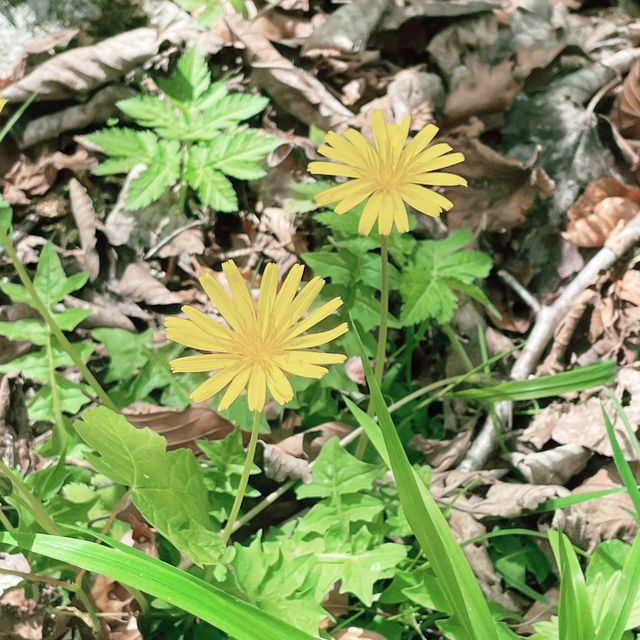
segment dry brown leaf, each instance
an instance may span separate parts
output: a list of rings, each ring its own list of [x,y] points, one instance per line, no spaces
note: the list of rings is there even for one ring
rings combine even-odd
[[[97,610],[105,614],[114,614],[105,617],[105,621],[109,628],[112,638],[116,637],[122,640],[142,640],[142,636],[137,626],[133,597],[127,589],[118,582],[103,575],[98,574],[90,591]]]
[[[122,413],[130,423],[139,428],[146,426],[167,439],[167,446],[169,450],[181,447],[189,447],[197,452],[201,451],[194,442],[198,439],[218,440],[224,438],[234,430],[234,425],[212,409],[204,407],[188,407],[184,409],[161,407],[141,402],[137,402],[124,409]],[[244,444],[248,443],[249,436],[248,432],[242,431]]]
[[[100,262],[98,253],[96,249],[96,230],[98,222],[96,213],[91,200],[86,189],[74,178],[72,178],[69,185],[69,189],[72,212],[78,228],[79,229],[80,241],[83,251],[82,261],[84,269],[88,270],[90,281],[94,281],[99,274],[100,266]]]
[[[562,529],[574,543],[592,553],[601,541],[616,538],[620,538],[629,543],[635,538],[638,528],[638,524],[631,514],[634,510],[633,502],[625,490],[599,498],[592,499],[555,511],[552,527]],[[574,495],[589,492],[622,487],[615,465],[612,463],[600,470],[571,492]]]
[[[277,444],[274,445],[262,442],[262,448],[263,460],[262,464],[265,475],[269,478],[277,482],[283,482],[287,479],[300,480],[305,484],[310,484],[313,480],[309,462],[305,459],[293,456]]]
[[[450,142],[451,146],[465,155],[465,162],[456,168],[456,172],[471,180],[468,189],[447,189],[444,194],[454,202],[454,208],[447,215],[448,228],[468,227],[503,232],[521,225],[527,220],[525,215],[537,197],[545,199],[553,193],[554,183],[542,169],[532,167],[522,162],[502,155],[480,141],[479,137],[484,129],[484,124],[472,117],[469,124],[456,128],[448,138],[439,140]]]
[[[335,640],[387,640],[386,637],[374,631],[358,627],[352,626],[338,630],[334,635]]]
[[[19,571],[23,573],[31,573],[31,568],[29,562],[22,553],[11,554],[6,552],[0,552],[0,569]],[[24,580],[19,576],[0,572],[0,594],[4,593],[6,590],[16,586]]]
[[[204,241],[202,228],[187,228],[180,231],[159,249],[157,253],[158,257],[163,258],[185,254],[190,255],[201,255],[204,251]]]
[[[625,185],[612,177],[607,177],[596,180],[589,185],[568,211],[569,223],[567,230],[562,234],[564,238],[579,246],[590,247],[598,247],[603,246],[612,230],[622,221],[628,221],[638,213],[640,202],[640,188]]]
[[[3,97],[12,102],[24,101],[37,92],[39,100],[49,100],[69,98],[77,98],[78,94],[87,93],[93,89],[110,82],[118,80],[127,72],[141,66],[156,53],[162,40],[157,30],[152,28],[140,28],[119,34],[90,46],[73,48],[46,60],[23,78],[2,90]]]
[[[350,119],[353,114],[328,91],[320,81],[308,72],[295,66],[278,52],[276,48],[247,21],[242,20],[237,16],[229,16],[226,21],[235,36],[244,46],[252,69],[252,78],[259,87],[263,88],[283,108],[307,124],[313,124],[326,130]]]
[[[615,293],[619,298],[637,305],[640,305],[640,271],[633,269],[631,269],[626,272],[622,278],[615,283]]]
[[[362,361],[361,356],[352,356],[346,360],[345,365],[344,363],[345,372],[350,379],[360,385],[366,385],[366,378]]]
[[[4,188],[3,199],[12,204],[29,204],[31,196],[44,194],[50,189],[57,176],[57,171],[49,158],[42,158],[36,163],[31,162],[23,155],[11,168],[0,181]]]
[[[623,84],[622,92],[618,97],[612,109],[610,116],[622,135],[626,138],[636,139],[640,138],[640,62],[636,62],[632,66]]]
[[[127,266],[117,287],[118,293],[125,298],[129,298],[135,301],[143,301],[151,305],[163,305],[178,304],[182,302],[181,298],[176,294],[170,291],[158,280],[151,273],[147,264],[132,263]]]
[[[126,316],[116,304],[112,304],[91,291],[88,296],[96,299],[97,302],[78,299],[72,296],[65,296],[64,302],[67,307],[76,308],[83,308],[91,310],[91,314],[81,322],[80,326],[88,329],[102,327],[110,327],[121,328],[130,331],[135,331],[136,328],[132,321]],[[146,314],[136,305],[132,303],[122,303],[128,311],[136,308],[138,312],[130,314],[135,317],[146,318]]]
[[[466,451],[471,440],[473,429],[468,429],[458,433],[453,439],[443,440],[429,439],[419,434],[413,437],[409,443],[410,447],[423,453],[427,461],[434,471],[444,471],[452,467],[462,458]]]
[[[319,454],[323,446],[331,437],[336,436],[342,438],[352,432],[355,427],[339,422],[332,422],[334,421],[320,424],[288,437],[279,442],[278,446],[287,453],[296,457],[305,457],[310,460],[315,459]]]
[[[564,484],[585,467],[592,454],[589,450],[575,444],[566,444],[552,449],[526,454],[516,452],[509,455],[509,459],[518,471],[524,476],[526,480],[534,484]]]
[[[40,601],[33,598],[27,598],[24,588],[16,588],[5,593],[0,600],[0,630],[11,640],[42,640],[44,618],[49,605],[41,591]]]
[[[561,444],[579,445],[606,456],[612,456],[613,453],[604,422],[600,398],[591,397],[579,404],[553,403],[535,416],[531,424],[521,435],[521,441],[535,442],[536,446],[542,446],[551,438]],[[640,421],[640,372],[630,367],[619,369],[616,396],[622,398],[624,391],[628,392],[631,401],[624,407],[630,423],[637,426]],[[605,400],[605,408],[613,424],[618,441],[627,460],[635,460],[634,449],[627,435],[624,425],[611,400]]]

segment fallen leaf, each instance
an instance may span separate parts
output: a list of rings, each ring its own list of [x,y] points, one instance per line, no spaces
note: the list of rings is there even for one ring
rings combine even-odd
[[[589,450],[579,445],[571,443],[539,452],[525,454],[517,452],[509,454],[509,459],[514,466],[524,477],[528,481],[534,484],[564,484],[574,476],[584,469],[592,454]]]
[[[420,434],[413,437],[409,443],[410,447],[423,453],[427,461],[434,471],[444,471],[454,466],[463,457],[467,450],[473,434],[473,429],[465,429],[451,439],[444,440],[430,439],[426,438]]]
[[[615,124],[622,135],[627,138],[637,139],[640,138],[640,62],[636,62],[632,66],[623,84],[622,91],[617,98],[612,108],[610,115],[611,120]]]
[[[155,277],[151,273],[149,268],[146,264],[134,263],[130,263],[126,268],[120,281],[117,286],[117,292],[125,298],[129,298],[136,301],[143,301],[150,305],[163,305],[178,304],[182,302],[181,298],[176,294],[170,291]]]
[[[83,254],[82,258],[83,268],[89,271],[89,275],[90,281],[94,281],[98,276],[100,268],[100,262],[98,253],[96,249],[96,230],[98,222],[96,213],[91,200],[86,189],[73,177],[69,184],[69,190],[72,212],[78,228],[80,237],[80,242],[83,250]]]
[[[320,424],[288,437],[278,442],[279,448],[291,455],[299,458],[304,457],[307,459],[312,460],[318,456],[323,446],[331,437],[336,436],[342,438],[352,432],[355,427],[339,422],[332,422],[334,421]]]
[[[146,319],[146,315],[138,306],[133,303],[113,303],[105,298],[91,292],[87,295],[97,301],[83,300],[70,296],[65,296],[64,301],[66,307],[75,308],[83,308],[91,310],[91,314],[80,323],[80,326],[84,328],[113,327],[124,329],[135,332],[136,328],[132,321],[122,311],[118,305],[121,304],[129,311],[138,310],[130,315]]]
[[[637,305],[640,305],[640,271],[633,269],[631,269],[626,272],[622,278],[615,283],[615,292],[618,297],[622,299]]]
[[[338,630],[334,635],[335,640],[387,640],[386,637],[374,631],[358,627],[352,626]]]
[[[309,462],[305,459],[293,456],[282,448],[277,444],[270,444],[262,442],[262,465],[265,475],[276,482],[283,482],[287,479],[296,480],[300,480],[305,484],[310,484],[313,480]]]

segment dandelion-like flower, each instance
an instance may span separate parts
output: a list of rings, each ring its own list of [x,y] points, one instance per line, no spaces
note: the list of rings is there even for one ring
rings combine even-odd
[[[261,411],[265,404],[267,387],[277,402],[284,404],[293,398],[293,390],[286,374],[320,379],[328,370],[323,365],[344,362],[346,355],[304,350],[330,341],[347,332],[347,322],[329,330],[307,335],[303,334],[342,306],[342,299],[336,297],[301,319],[325,285],[323,278],[315,277],[297,293],[304,269],[303,265],[294,265],[278,291],[279,270],[277,264],[269,263],[264,271],[257,304],[253,300],[243,278],[234,262],[226,261],[223,267],[232,295],[228,295],[220,283],[209,273],[200,276],[200,283],[226,322],[226,326],[187,304],[181,308],[188,318],[168,317],[165,324],[168,338],[183,345],[211,353],[176,358],[170,361],[173,372],[200,372],[213,370],[217,371],[190,394],[192,401],[202,402],[227,387],[219,405],[219,411],[228,408],[244,389],[248,387],[248,406],[253,411]]]
[[[438,170],[463,162],[463,153],[450,153],[452,147],[444,142],[429,146],[439,129],[433,124],[426,125],[405,147],[410,125],[410,116],[405,117],[400,124],[386,123],[381,112],[375,111],[372,116],[375,147],[359,132],[350,128],[342,136],[330,130],[318,152],[336,162],[318,161],[309,163],[308,169],[312,173],[341,176],[353,179],[316,194],[316,201],[320,206],[340,202],[334,210],[339,214],[344,214],[368,198],[359,222],[359,232],[368,235],[377,219],[379,234],[390,235],[394,222],[399,232],[407,232],[410,226],[404,202],[430,216],[438,216],[441,211],[451,209],[453,202],[423,185],[444,186],[466,185],[466,180],[459,176]]]

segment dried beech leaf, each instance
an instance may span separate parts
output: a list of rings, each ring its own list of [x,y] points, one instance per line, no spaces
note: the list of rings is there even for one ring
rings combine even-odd
[[[69,295],[64,297],[64,302],[66,307],[75,308],[83,308],[91,310],[91,314],[81,322],[80,327],[87,328],[111,327],[120,328],[130,331],[135,331],[136,327],[133,323],[118,306],[109,300],[96,301],[90,300],[83,300]],[[123,303],[123,307],[128,307],[127,312],[132,308],[137,309],[137,313],[130,313],[135,317],[146,317],[143,311],[133,303]],[[88,292],[88,296],[99,300],[99,296],[92,292]]]
[[[161,407],[142,402],[137,402],[123,410],[123,414],[131,424],[139,428],[146,426],[167,439],[167,446],[169,450],[181,447],[189,447],[197,452],[201,451],[194,442],[198,439],[220,440],[224,438],[234,430],[234,425],[212,409],[204,407],[188,407],[184,409]],[[243,431],[243,437],[248,443],[248,434]]]
[[[162,40],[157,30],[152,28],[141,28],[125,32],[92,45],[68,50],[43,62],[24,78],[2,89],[2,96],[10,102],[24,101],[36,92],[40,100],[55,100],[67,98],[77,98],[77,94],[87,93],[95,88],[118,79],[131,70],[141,66],[156,53]]]
[[[152,275],[148,267],[144,264],[132,263],[127,266],[118,285],[118,293],[125,298],[130,298],[136,301],[143,301],[151,305],[161,305],[178,304],[183,301],[178,295],[170,291]]]
[[[99,275],[100,264],[99,256],[95,248],[96,244],[96,231],[98,220],[91,200],[86,189],[74,178],[70,180],[69,189],[72,212],[79,230],[80,242],[84,253],[83,260],[85,269],[89,271],[91,282]]]
[[[299,480],[306,484],[310,484],[313,480],[309,463],[306,459],[299,458],[290,454],[278,445],[274,445],[263,442],[263,469],[266,476],[271,479],[277,482],[284,482],[286,479]]]
[[[336,436],[342,438],[353,431],[354,427],[340,422],[335,422],[331,421],[315,426],[281,440],[278,444],[279,448],[291,455],[298,457],[305,457],[310,460],[315,459],[320,452],[323,446],[331,437]]]
[[[338,630],[334,635],[335,640],[387,640],[386,637],[374,631],[357,627],[352,626]]]
[[[571,478],[585,467],[592,454],[589,450],[578,445],[571,443],[543,451],[526,454],[518,453],[513,453],[508,457],[512,463],[528,481],[534,484],[564,484]]]
[[[613,121],[617,126],[621,134],[626,138],[636,139],[640,138],[640,62],[636,62],[632,67],[623,84],[622,92],[612,110],[611,117]]]
[[[640,271],[632,269],[625,273],[622,279],[617,281],[615,285],[615,291],[617,296],[622,299],[637,305],[640,305]]]
[[[454,438],[447,440],[439,440],[426,438],[420,434],[416,435],[409,443],[410,448],[423,452],[428,463],[436,471],[443,471],[452,467],[461,459],[467,450],[469,444],[473,433],[473,429],[468,429],[457,434]]]
[[[204,253],[204,242],[203,233],[201,228],[189,228],[183,230],[178,233],[168,242],[161,247],[157,253],[158,257],[163,258],[174,256],[178,256],[184,253],[191,255],[195,254],[198,255]]]

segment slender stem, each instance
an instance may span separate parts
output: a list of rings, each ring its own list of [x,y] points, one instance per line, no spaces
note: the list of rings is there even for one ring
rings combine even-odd
[[[0,524],[2,524],[5,530],[11,532],[15,532],[16,530],[11,523],[1,507],[0,508]]]
[[[234,501],[229,517],[222,534],[222,539],[225,544],[228,541],[241,506],[245,493],[255,453],[260,422],[261,413],[257,411],[254,414],[254,419],[249,443],[244,466],[240,481]]]
[[[384,370],[387,340],[389,295],[388,278],[388,236],[381,234],[381,289],[380,312],[380,321],[376,354],[374,376],[380,386]],[[362,459],[365,453],[368,439],[365,433],[362,433],[355,450],[354,454],[356,458]],[[370,398],[367,414],[373,415],[373,403]]]
[[[62,535],[60,530],[54,521],[52,520],[42,504],[34,497],[27,487],[17,476],[12,473],[11,469],[0,460],[0,472],[11,481],[13,488],[17,495],[17,498],[22,500],[30,510],[34,518],[47,533],[54,535]]]
[[[102,627],[100,621],[96,612],[94,604],[90,596],[84,590],[82,582],[83,582],[83,575],[77,577],[75,583],[76,596],[83,604],[92,622],[96,636],[98,640],[104,640],[104,635],[102,632]]]
[[[32,298],[33,305],[38,311],[46,322],[53,333],[79,370],[105,406],[117,412],[118,409],[82,360],[73,346],[66,337],[54,319],[37,292],[28,274],[14,249],[10,239],[0,224],[0,239],[10,257],[23,284]]]
[[[466,370],[470,372],[474,367],[462,345],[457,335],[453,330],[449,323],[444,323],[442,326],[442,330],[448,338],[454,350],[461,360]]]
[[[48,370],[52,396],[52,404],[54,424],[53,433],[50,443],[53,443],[53,449],[52,453],[63,455],[66,443],[66,432],[63,421],[62,409],[55,377],[55,364],[53,358],[53,350],[51,333],[47,337],[47,346]]]

